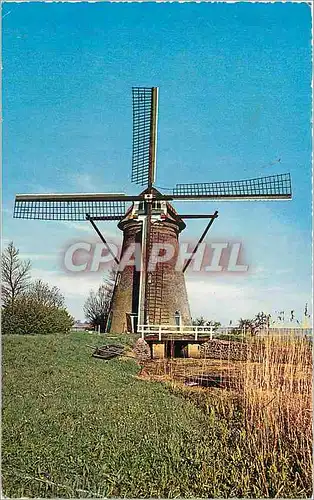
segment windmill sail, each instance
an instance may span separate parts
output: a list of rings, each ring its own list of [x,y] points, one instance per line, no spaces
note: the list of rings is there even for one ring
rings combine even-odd
[[[292,195],[290,173],[257,178],[235,181],[215,182],[207,183],[181,184],[177,184],[173,191],[173,199],[207,199],[209,198],[219,200],[250,200],[291,199]]]
[[[132,167],[132,182],[147,186],[150,191],[155,180],[157,129],[158,90],[156,87],[150,88],[141,88],[137,87],[132,89],[133,103],[133,144]],[[147,266],[150,258],[151,232],[152,199],[146,198],[146,217],[143,221],[142,236],[142,259],[144,268],[140,278],[140,288],[139,317],[141,322],[148,322],[148,296],[149,290]],[[149,197],[153,197],[152,193],[147,193]]]
[[[133,103],[133,142],[132,165],[132,175],[131,180],[137,184],[144,185],[151,187],[155,180],[156,153],[157,135],[157,118],[158,96],[158,89],[155,87],[151,88],[141,87],[135,87],[132,89]]]
[[[67,220],[78,221],[86,219],[86,214],[95,218],[99,217],[103,219],[114,220],[123,216],[126,210],[126,201],[133,201],[135,197],[131,197],[120,194],[26,194],[22,195],[16,195],[14,210],[14,218],[50,220]]]

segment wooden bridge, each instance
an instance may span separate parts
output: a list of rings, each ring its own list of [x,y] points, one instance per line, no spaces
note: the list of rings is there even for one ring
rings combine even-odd
[[[218,338],[222,335],[231,337],[238,333],[239,339],[244,338],[247,333],[246,329],[238,330],[234,327],[219,327],[188,325],[162,325],[147,324],[143,325],[138,325],[138,333],[140,333],[142,338],[149,341],[178,340],[184,341],[185,340],[198,341],[202,342],[213,339],[213,337]],[[268,336],[291,337],[297,337],[312,338],[313,332],[312,328],[281,328],[271,327],[266,329],[261,330],[257,333],[258,337]]]
[[[213,336],[214,327],[207,326],[187,325],[158,325],[147,324],[143,325],[138,325],[137,329],[143,339],[150,341],[181,340],[180,341],[186,340],[197,341],[204,341],[211,340]]]

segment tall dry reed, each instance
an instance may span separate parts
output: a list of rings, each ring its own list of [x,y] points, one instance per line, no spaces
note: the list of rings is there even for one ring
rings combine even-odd
[[[247,353],[247,359],[240,371],[237,386],[237,390],[241,396],[243,408],[243,421],[249,437],[248,441],[259,453],[264,459],[276,456],[280,460],[282,450],[289,451],[297,468],[311,476],[312,466],[312,352],[311,343],[307,338],[285,337],[266,337],[258,338],[248,344]]]
[[[288,482],[297,482],[300,495],[306,495],[310,488],[312,473],[312,342],[304,337],[263,336],[243,341],[242,346],[246,353],[244,361],[233,361],[233,341],[224,343],[220,359],[185,359],[163,360],[150,364],[148,375],[152,378],[168,382],[172,388],[177,387],[182,394],[196,402],[212,418],[222,419],[230,429],[232,435],[238,436],[237,448],[240,455],[253,464],[251,474],[256,482],[257,491],[268,497],[273,492],[279,495],[286,490]],[[219,374],[223,383],[220,387],[196,388],[187,387],[182,383],[192,376],[215,380]],[[235,428],[239,429],[239,433],[232,433]]]

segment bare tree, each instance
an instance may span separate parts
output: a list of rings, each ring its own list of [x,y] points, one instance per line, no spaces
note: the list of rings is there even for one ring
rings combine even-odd
[[[100,327],[100,332],[105,332],[105,329],[110,308],[115,282],[116,272],[113,268],[109,273],[109,275],[105,281],[101,284],[96,292],[90,291],[89,295],[85,302],[84,307],[84,312],[85,316],[90,322],[94,327]]]
[[[12,240],[4,251],[2,255],[2,299],[4,305],[13,305],[16,298],[20,296],[25,292],[29,285],[31,264],[29,260],[24,261],[19,258],[19,250],[14,245]]]
[[[59,288],[55,286],[50,287],[48,283],[46,283],[40,279],[38,279],[28,287],[26,294],[44,306],[58,308],[63,308],[64,306],[65,300]]]
[[[96,292],[90,291],[89,295],[85,302],[84,307],[84,312],[85,316],[90,322],[94,327],[100,326],[101,333],[105,331],[106,322],[109,312],[111,297],[107,287],[105,284],[101,284]]]

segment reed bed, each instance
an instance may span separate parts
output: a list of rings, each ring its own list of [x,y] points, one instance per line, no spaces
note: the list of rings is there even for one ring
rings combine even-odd
[[[238,390],[242,397],[243,413],[243,422],[249,437],[248,442],[260,456],[260,472],[265,476],[271,466],[276,470],[282,461],[289,455],[291,465],[297,477],[304,483],[312,478],[312,351],[310,341],[304,338],[274,337],[264,337],[249,345],[247,362],[245,362],[238,381]],[[259,355],[258,362],[252,362],[256,357],[256,351]]]
[[[275,494],[280,496],[289,484],[298,483],[298,496],[308,496],[312,490],[312,343],[307,338],[265,336],[252,339],[246,343],[247,355],[245,361],[233,361],[228,354],[232,350],[227,348],[222,359],[188,359],[161,360],[152,363],[143,370],[147,377],[166,381],[173,392],[179,392],[202,408],[208,417],[224,420],[236,443],[235,449],[243,456],[243,474],[250,468],[250,481],[255,480],[258,488],[266,497]],[[185,382],[191,378],[202,380],[216,380],[220,375],[221,387],[188,387]]]

